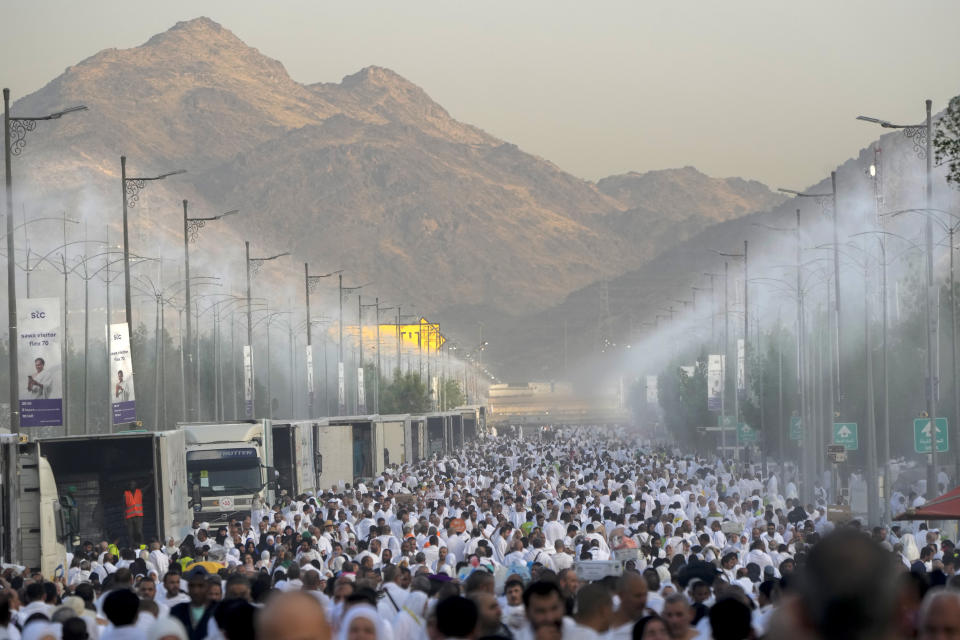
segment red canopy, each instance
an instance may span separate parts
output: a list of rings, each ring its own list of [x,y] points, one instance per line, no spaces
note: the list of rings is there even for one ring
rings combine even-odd
[[[955,519],[960,520],[960,486],[916,508],[911,508],[893,518],[893,520],[946,520]]]

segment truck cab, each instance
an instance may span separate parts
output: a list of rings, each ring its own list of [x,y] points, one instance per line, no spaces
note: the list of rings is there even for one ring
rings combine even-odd
[[[271,424],[269,420],[248,421],[250,422],[185,424],[177,425],[186,435],[186,463],[188,490],[193,506],[195,520],[207,521],[215,526],[226,524],[232,519],[249,516],[255,498],[263,505],[273,504],[276,481],[273,465]]]

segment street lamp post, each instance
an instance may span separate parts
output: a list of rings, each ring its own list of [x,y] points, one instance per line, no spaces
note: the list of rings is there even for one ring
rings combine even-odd
[[[305,274],[305,297],[306,319],[307,342],[306,349],[306,357],[308,396],[308,418],[314,418],[314,395],[313,374],[312,351],[312,330],[310,302],[310,293],[315,290],[319,285],[321,280],[336,274],[342,274],[342,270],[332,272],[320,275],[311,275],[309,272],[309,264],[304,262]]]
[[[376,375],[374,381],[373,399],[374,407],[373,413],[378,415],[380,411],[379,404],[381,365],[380,342],[381,341],[380,330],[380,312],[386,310],[391,310],[393,307],[380,307],[379,298],[376,296],[374,304],[362,305],[362,308],[375,308],[376,317],[376,338],[377,342],[376,351]]]
[[[345,375],[343,355],[343,297],[345,293],[361,289],[363,285],[356,287],[343,287],[342,270],[338,275],[338,303],[339,309],[338,332],[338,416],[344,415],[346,408],[346,390]]]
[[[17,369],[18,352],[16,283],[13,208],[12,166],[12,156],[19,156],[26,145],[26,134],[35,130],[38,122],[58,119],[66,114],[86,110],[86,106],[80,105],[44,116],[36,117],[13,117],[10,113],[10,89],[3,88],[4,112],[4,149],[5,171],[6,221],[8,312],[9,397],[10,405],[10,433],[19,434],[20,424],[18,374]],[[11,532],[9,539],[9,546],[12,562],[16,555],[18,545],[12,544],[14,538]],[[16,486],[16,475],[14,471],[10,476],[12,488]],[[15,492],[11,492],[11,500],[16,501]]]
[[[868,235],[873,235],[877,237],[880,251],[881,271],[881,299],[880,303],[882,311],[881,370],[883,393],[883,489],[883,512],[885,520],[889,520],[891,516],[889,512],[889,497],[891,492],[890,481],[890,409],[888,363],[888,299],[887,268],[889,264],[887,256],[887,237],[899,238],[915,249],[920,248],[907,238],[885,230],[870,230],[851,235],[854,237]]]
[[[250,366],[249,374],[245,371],[245,385],[249,385],[249,399],[245,399],[247,403],[246,412],[247,419],[253,419],[255,412],[255,384],[253,378],[253,364],[252,317],[251,276],[251,272],[258,273],[264,263],[290,254],[286,252],[262,258],[250,258],[250,242],[245,240],[246,295],[247,301],[247,349],[249,350]]]
[[[834,301],[833,310],[835,330],[833,337],[834,341],[835,360],[831,367],[832,375],[835,379],[835,383],[831,391],[834,396],[831,402],[831,422],[839,409],[839,405],[842,400],[840,366],[841,327],[840,322],[840,288],[838,242],[838,218],[836,173],[834,170],[831,174],[831,193],[809,193],[783,188],[777,188],[780,192],[803,198],[813,198],[817,200],[822,208],[826,208],[828,201],[832,207],[832,231],[834,251],[833,258],[834,284]]]
[[[82,416],[83,432],[84,436],[89,433],[88,411],[89,407],[88,379],[89,371],[89,283],[92,278],[97,276],[101,270],[106,269],[107,265],[95,271],[91,272],[88,267],[88,261],[103,254],[98,254],[93,256],[81,256],[77,263],[71,270],[78,273],[84,281],[84,359],[84,370],[82,380],[82,387],[83,411]],[[76,270],[82,266],[83,270],[82,275]],[[117,252],[107,252],[108,254]],[[121,261],[118,259],[113,262]]]
[[[734,254],[730,253],[716,252],[720,255],[726,257],[739,257],[743,259],[744,271],[744,334],[743,365],[743,378],[742,382],[744,390],[744,395],[746,400],[748,387],[747,380],[747,368],[749,328],[749,310],[748,287],[749,280],[748,259],[748,241],[744,239],[744,249],[742,254]],[[736,399],[735,397],[736,414],[738,425],[742,418],[742,403],[739,398],[739,385],[740,381],[738,379]],[[738,373],[737,376],[739,379],[739,354],[738,352],[736,367]]]
[[[231,210],[216,216],[192,218],[188,217],[188,200],[184,199],[182,203],[183,207],[183,220],[185,287],[186,329],[186,343],[188,350],[186,357],[186,370],[184,385],[185,402],[187,409],[186,421],[197,420],[197,408],[195,400],[195,386],[199,384],[198,362],[192,348],[192,325],[189,310],[191,306],[191,298],[189,250],[189,243],[198,240],[200,230],[209,222],[219,220],[225,217],[236,214],[239,210]]]
[[[8,327],[8,376],[10,412],[10,432],[17,435],[20,429],[19,394],[17,365],[18,355],[17,342],[18,338],[15,257],[13,213],[12,169],[12,155],[20,155],[25,145],[26,133],[35,130],[38,121],[58,119],[68,113],[86,110],[85,106],[76,106],[41,117],[12,117],[10,113],[10,89],[3,88],[4,114],[4,143],[7,249]],[[20,545],[18,539],[19,520],[18,501],[19,486],[18,463],[15,450],[11,450],[11,459],[7,459],[7,469],[8,503],[5,509],[7,518],[4,522],[4,543],[10,563],[18,561]]]
[[[379,299],[377,299],[377,319],[378,333],[377,338],[378,342],[377,351],[377,370],[376,393],[375,399],[376,405],[376,413],[379,413],[380,409],[380,379],[382,375],[381,368],[381,352],[380,323],[380,312],[385,311],[389,311],[400,307],[384,307],[379,305]]]
[[[128,178],[126,174],[126,157],[121,155],[122,218],[123,234],[124,268],[125,290],[125,311],[128,328],[132,333],[133,327],[132,318],[131,289],[129,260],[128,208],[134,208],[139,200],[140,191],[145,187],[147,182],[162,180],[171,176],[186,173],[183,169],[166,173],[153,177],[144,177]]]
[[[362,415],[366,414],[366,393],[363,369],[363,319],[362,314],[364,306],[362,303],[362,295],[358,295],[358,367],[357,398],[357,414]]]
[[[257,322],[265,322],[266,330],[266,358],[267,380],[266,385],[268,398],[267,403],[268,407],[267,412],[267,417],[273,419],[272,384],[271,353],[271,325],[274,318],[292,313],[289,311],[272,311],[267,309],[267,314]]]
[[[925,227],[926,267],[927,282],[925,299],[927,366],[926,397],[927,413],[932,425],[935,425],[936,411],[934,368],[934,345],[932,307],[933,269],[933,233],[932,218],[927,215]],[[932,204],[932,101],[928,99],[925,103],[925,120],[923,124],[907,125],[897,125],[888,121],[860,115],[856,119],[881,125],[882,128],[901,129],[906,137],[912,140],[918,157],[925,160],[925,205],[928,212]],[[927,478],[927,500],[933,499],[938,496],[937,473],[936,428],[931,428],[932,437]]]

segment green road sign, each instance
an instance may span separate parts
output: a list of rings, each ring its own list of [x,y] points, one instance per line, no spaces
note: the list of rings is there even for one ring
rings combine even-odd
[[[803,440],[803,434],[801,418],[800,416],[792,416],[790,419],[789,436],[791,440],[798,441]]]
[[[757,441],[757,432],[745,423],[738,423],[737,436],[739,444],[749,444]]]
[[[849,451],[855,451],[859,449],[858,432],[858,427],[857,423],[833,423],[833,444],[842,445]]]
[[[914,419],[914,445],[916,453],[931,453],[931,427],[929,418]],[[948,423],[947,418],[938,418],[935,419],[936,439],[936,450],[938,453],[947,452],[949,448]]]
[[[736,426],[736,416],[724,416],[720,415],[722,416],[718,416],[718,426],[723,427],[725,431],[727,429],[733,430]]]

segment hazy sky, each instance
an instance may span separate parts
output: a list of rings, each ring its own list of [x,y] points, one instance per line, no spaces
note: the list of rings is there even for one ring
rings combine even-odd
[[[281,61],[299,82],[335,81],[369,64],[389,67],[422,87],[454,116],[545,158],[576,175],[592,180],[615,173],[692,165],[711,175],[753,177],[774,186],[808,186],[868,143],[881,131],[853,119],[860,113],[901,121],[921,121],[924,98],[932,98],[937,111],[960,90],[960,0],[808,0],[785,2],[777,0],[599,1],[522,0],[500,1],[257,1],[242,0],[141,2],[5,0],[0,5],[0,83],[20,96],[40,88],[69,66],[105,48],[136,46],[179,21],[205,14],[224,25],[250,45]]]

